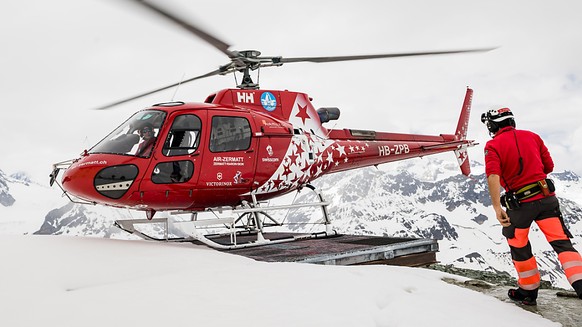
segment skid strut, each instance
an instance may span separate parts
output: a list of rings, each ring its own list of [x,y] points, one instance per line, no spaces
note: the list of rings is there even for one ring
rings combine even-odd
[[[226,217],[220,217],[215,214],[215,219],[199,219],[196,212],[192,213],[190,221],[172,221],[167,218],[117,220],[114,225],[127,232],[148,240],[174,242],[192,242],[197,241],[216,249],[233,249],[280,243],[306,239],[327,237],[337,235],[332,226],[327,209],[330,202],[326,202],[316,188],[308,184],[307,187],[316,193],[319,202],[261,207],[254,193],[250,193],[252,202],[244,201],[241,207],[231,210]],[[265,228],[284,225],[275,220],[267,211],[296,209],[308,207],[321,207],[325,228],[323,232],[294,235],[285,238],[275,239],[269,239],[265,237]],[[135,226],[158,224],[163,231],[163,235],[158,238]],[[204,234],[202,230],[211,228],[226,230],[226,233],[210,234]],[[169,236],[170,232],[179,234],[177,237]],[[237,238],[244,237],[245,241],[240,242]],[[222,213],[223,208],[217,210]],[[260,215],[265,217],[262,221]],[[210,209],[214,213],[216,210]]]

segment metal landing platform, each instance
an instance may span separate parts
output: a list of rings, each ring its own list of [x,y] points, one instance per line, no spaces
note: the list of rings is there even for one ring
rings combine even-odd
[[[428,239],[399,238],[375,236],[353,235],[338,235],[330,237],[307,239],[293,242],[273,244],[256,247],[227,250],[223,252],[245,256],[259,261],[272,262],[298,262],[333,265],[384,264],[406,266],[421,266],[436,263],[436,253],[438,249],[438,244],[436,240]],[[291,237],[296,234],[290,233],[265,233],[266,238],[273,239]]]

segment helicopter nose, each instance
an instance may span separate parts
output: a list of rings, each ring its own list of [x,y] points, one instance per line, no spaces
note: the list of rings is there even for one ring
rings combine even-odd
[[[92,201],[103,201],[103,197],[116,200],[124,196],[133,184],[138,174],[138,170],[137,166],[128,164],[107,167],[81,166],[71,167],[63,174],[62,185],[67,192],[85,200]]]
[[[66,192],[77,197],[91,202],[95,201],[98,195],[93,185],[94,176],[101,167],[85,167],[76,165],[78,166],[72,166],[63,173],[62,182],[61,180],[62,186]]]

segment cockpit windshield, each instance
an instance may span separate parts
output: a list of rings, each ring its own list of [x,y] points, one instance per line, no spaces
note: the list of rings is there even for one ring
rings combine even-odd
[[[155,110],[145,110],[136,113],[129,119],[92,148],[88,153],[107,153],[114,154],[131,155],[143,157],[149,157],[152,152],[158,136],[161,127],[166,115],[166,112]]]

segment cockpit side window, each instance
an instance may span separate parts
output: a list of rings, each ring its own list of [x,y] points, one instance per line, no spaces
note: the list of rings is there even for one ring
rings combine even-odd
[[[143,157],[150,157],[156,142],[158,134],[166,115],[166,112],[155,110],[145,110],[136,113],[129,119],[112,132],[89,151],[91,153],[103,153],[127,155],[131,155]]]
[[[194,153],[198,147],[201,127],[201,121],[198,116],[190,114],[182,115],[176,117],[169,132],[163,147],[162,152],[165,156],[169,156],[188,155]]]
[[[214,116],[212,119],[212,126],[210,144],[210,151],[213,152],[237,151],[249,149],[251,141],[251,129],[249,121],[245,118],[241,117],[219,116]]]

